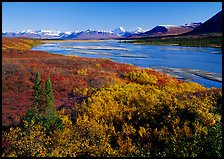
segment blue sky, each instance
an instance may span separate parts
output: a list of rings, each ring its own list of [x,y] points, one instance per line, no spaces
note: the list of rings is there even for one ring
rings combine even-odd
[[[222,2],[2,2],[2,31],[21,31],[27,29],[36,30],[45,29],[49,29],[63,31],[71,31],[92,29],[95,30],[112,30],[120,26],[124,27],[125,30],[134,30],[138,27],[141,27],[146,30],[152,29],[155,25],[181,25],[192,22],[204,22],[222,9]]]

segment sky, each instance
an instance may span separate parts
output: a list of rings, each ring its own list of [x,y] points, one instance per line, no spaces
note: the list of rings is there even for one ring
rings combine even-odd
[[[22,31],[27,29],[36,30],[45,29],[63,31],[61,32],[70,31],[85,30],[89,29],[96,30],[104,30],[106,31],[113,30],[121,26],[126,30],[136,30],[138,26],[145,30],[149,30],[158,25],[182,25],[193,22],[204,22],[222,10],[222,2],[2,2],[2,31]]]

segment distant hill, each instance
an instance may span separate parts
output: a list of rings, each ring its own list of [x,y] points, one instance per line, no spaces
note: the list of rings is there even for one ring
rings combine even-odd
[[[177,35],[179,34],[188,32],[192,30],[191,28],[188,28],[180,26],[164,25],[160,25],[155,27],[149,31],[146,32],[142,34],[139,35],[142,36],[157,36],[172,35]]]
[[[218,33],[216,32],[221,33],[222,31],[222,11],[219,12],[215,15],[206,21],[202,24],[191,31],[183,35],[197,34],[204,33],[211,33],[215,32]]]
[[[191,31],[198,26],[202,24],[200,23],[188,23],[190,24],[186,24],[182,26],[168,25],[159,25],[150,30],[143,33],[138,34],[131,37],[129,38],[134,38],[151,37],[168,36],[171,35],[177,35],[189,32],[190,31]]]

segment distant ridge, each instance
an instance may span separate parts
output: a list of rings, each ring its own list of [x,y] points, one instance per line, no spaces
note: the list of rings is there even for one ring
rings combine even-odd
[[[189,28],[181,26],[165,25],[159,25],[150,30],[144,33],[142,33],[135,36],[140,37],[152,37],[163,36],[172,35],[176,35],[188,32],[192,30],[192,28]]]

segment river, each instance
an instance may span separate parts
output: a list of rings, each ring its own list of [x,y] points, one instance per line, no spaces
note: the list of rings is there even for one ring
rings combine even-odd
[[[36,47],[32,48],[32,50],[37,50],[46,51],[51,53],[67,55],[74,55],[83,57],[94,58],[106,58],[111,59],[117,62],[126,63],[138,66],[145,68],[151,67],[155,70],[166,73],[172,76],[183,80],[187,80],[199,83],[207,87],[213,87],[222,88],[222,49],[220,48],[193,47],[173,46],[149,45],[145,45],[129,43],[121,43],[115,40],[104,40],[100,41],[78,41],[60,42],[56,42],[50,41]]]

